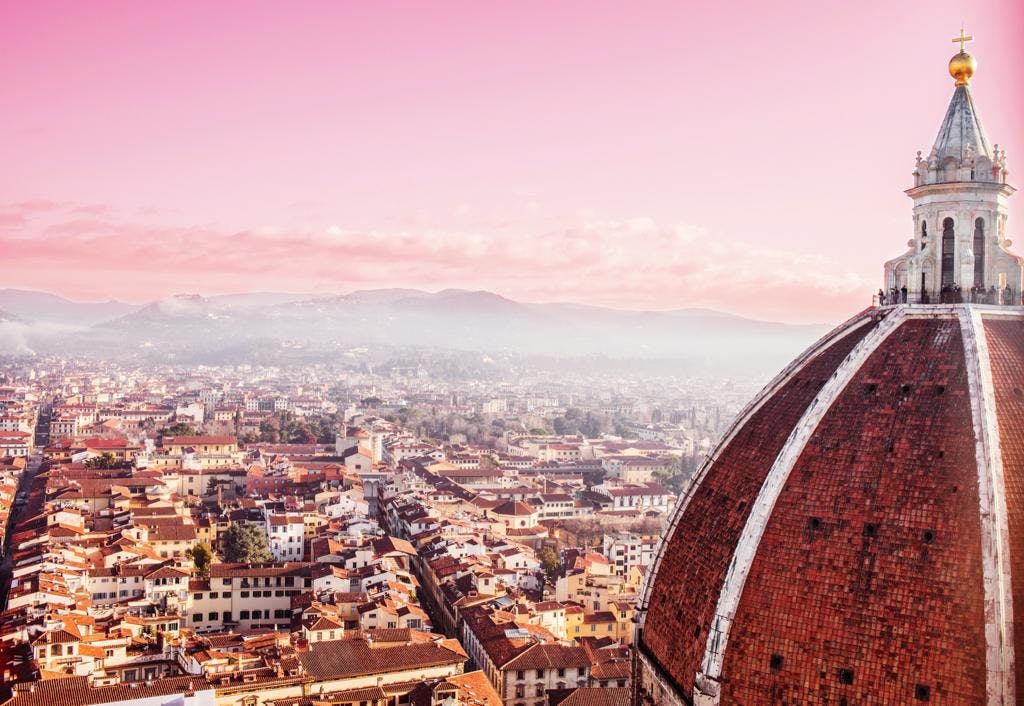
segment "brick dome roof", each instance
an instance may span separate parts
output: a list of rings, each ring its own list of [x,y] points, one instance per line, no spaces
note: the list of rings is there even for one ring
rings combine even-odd
[[[682,496],[648,578],[640,603],[638,704],[875,703],[1013,704],[1024,686],[1024,580],[1024,308],[961,306],[902,306],[868,310],[827,335],[787,368],[745,409]]]

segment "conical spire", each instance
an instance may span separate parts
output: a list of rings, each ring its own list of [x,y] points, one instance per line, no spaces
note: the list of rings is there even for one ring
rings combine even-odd
[[[960,167],[966,161],[979,159],[983,157],[993,160],[993,155],[982,124],[975,107],[969,86],[964,84],[957,86],[935,142],[931,155],[940,165],[950,158],[955,159]]]
[[[977,63],[974,57],[962,48],[949,62],[949,72],[955,81],[955,90],[932,149],[926,158],[919,151],[915,171],[915,187],[927,185],[972,182],[1005,183],[1007,174],[1005,153],[989,142],[974,103],[969,83],[977,71]],[[963,44],[972,39],[961,30],[961,36],[953,41]]]

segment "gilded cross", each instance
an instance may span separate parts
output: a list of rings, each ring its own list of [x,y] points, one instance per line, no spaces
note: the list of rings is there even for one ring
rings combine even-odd
[[[962,25],[960,36],[951,40],[955,43],[959,42],[961,46],[961,53],[965,53],[965,46],[967,42],[974,41],[974,36],[966,36],[964,28]]]

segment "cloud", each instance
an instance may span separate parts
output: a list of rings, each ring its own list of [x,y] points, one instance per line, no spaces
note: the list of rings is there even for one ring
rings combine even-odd
[[[334,291],[397,286],[433,289],[456,287],[488,290],[530,301],[558,300],[645,309],[665,309],[700,306],[792,320],[836,319],[850,312],[871,288],[863,279],[822,255],[775,250],[746,243],[723,241],[696,225],[660,223],[645,217],[617,220],[582,218],[573,227],[502,234],[422,228],[389,231],[350,229],[339,223],[322,229],[290,229],[267,224],[229,233],[209,226],[180,226],[138,221],[139,214],[120,214],[109,208],[68,205],[44,208],[13,204],[0,207],[0,248],[13,271],[47,278],[36,287],[145,301],[184,291],[211,292],[261,290],[310,291],[311,283],[333,283]],[[5,217],[13,220],[15,227],[3,227]]]

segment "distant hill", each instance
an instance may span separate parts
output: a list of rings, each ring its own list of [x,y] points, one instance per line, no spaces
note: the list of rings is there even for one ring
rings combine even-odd
[[[433,293],[414,289],[380,289],[326,297],[270,292],[206,297],[187,293],[136,307],[122,302],[79,303],[46,293],[7,289],[0,292],[7,350],[78,354],[102,357],[136,357],[192,363],[228,363],[255,362],[273,364],[336,360],[352,351],[445,351],[597,361],[644,361],[665,370],[769,373],[779,369],[826,331],[825,325],[791,325],[760,321],[711,310],[633,311],[570,303],[523,303],[491,292],[451,289]]]
[[[254,292],[239,294],[217,295],[208,297],[209,301],[222,305],[232,307],[248,308],[264,306],[272,306],[311,299],[310,294],[272,292]]]
[[[296,356],[302,349],[324,355],[340,348],[394,346],[566,357],[596,356],[618,359],[664,359],[684,361],[687,366],[736,370],[756,366],[771,370],[780,367],[827,330],[825,326],[791,325],[759,321],[705,309],[684,309],[662,312],[621,310],[567,303],[538,304],[518,302],[487,291],[446,290],[435,293],[406,289],[360,291],[340,296],[293,300],[288,295],[268,293],[230,297],[175,296],[128,312],[68,341],[74,349],[77,342],[99,351],[114,347],[156,354],[173,354],[177,360],[197,355],[203,361],[244,358],[247,353],[284,345]]]
[[[11,289],[2,289],[0,293],[0,308],[28,322],[54,323],[75,326],[88,326],[122,316],[138,307],[118,301],[96,302],[76,302],[45,292]]]

